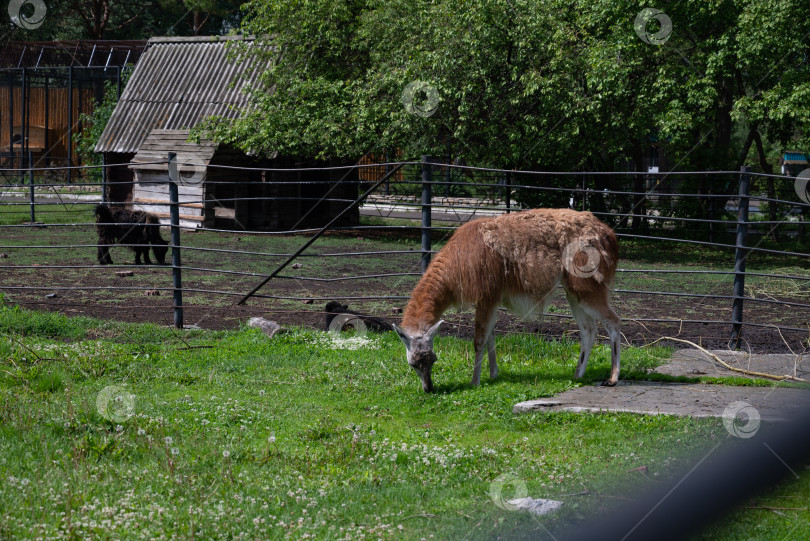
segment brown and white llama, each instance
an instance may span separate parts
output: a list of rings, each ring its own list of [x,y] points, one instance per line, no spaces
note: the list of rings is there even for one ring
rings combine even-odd
[[[459,228],[431,263],[413,292],[400,326],[393,326],[406,346],[408,362],[421,378],[425,392],[433,391],[431,372],[436,358],[433,348],[433,340],[442,322],[441,315],[452,306],[461,307],[473,305],[475,309],[474,338],[475,360],[472,385],[479,385],[484,351],[488,353],[490,376],[493,380],[498,374],[493,330],[499,304],[524,318],[541,315],[560,282],[580,331],[581,350],[574,377],[581,378],[584,374],[597,331],[597,322],[601,322],[607,331],[611,342],[611,373],[603,385],[613,386],[618,382],[620,363],[620,319],[608,304],[609,286],[614,276],[618,259],[618,242],[614,232],[590,213],[564,209],[538,209],[471,221]]]

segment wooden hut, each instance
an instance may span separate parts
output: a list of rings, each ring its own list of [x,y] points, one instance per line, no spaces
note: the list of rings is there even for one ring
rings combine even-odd
[[[103,153],[105,164],[120,166],[108,168],[106,197],[114,204],[124,204],[152,212],[168,222],[167,156],[170,151],[176,153],[180,172],[181,220],[185,226],[280,230],[323,225],[358,196],[358,174],[342,178],[346,171],[330,172],[307,170],[303,168],[347,164],[343,162],[327,163],[288,157],[261,159],[209,141],[188,143],[189,130],[211,115],[235,118],[249,105],[244,88],[258,81],[259,71],[246,59],[235,59],[227,54],[227,41],[251,39],[235,36],[218,38],[200,37],[151,38],[94,150]],[[356,210],[345,217],[343,225],[357,224],[360,214]],[[290,171],[259,170],[255,167],[294,169]]]

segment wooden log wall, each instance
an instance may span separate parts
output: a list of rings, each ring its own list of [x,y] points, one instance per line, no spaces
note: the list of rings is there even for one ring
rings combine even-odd
[[[67,88],[51,88],[47,89],[47,128],[54,131],[49,134],[48,146],[52,149],[51,159],[65,159],[67,155],[67,147],[69,120],[68,107],[69,92]],[[23,124],[23,89],[19,87],[0,86],[0,149],[9,146],[12,125],[15,129]],[[72,110],[72,151],[75,162],[76,136],[81,126],[80,113],[91,114],[96,105],[95,94],[92,89],[73,88]],[[28,87],[25,92],[28,112],[27,125],[44,127],[46,123],[46,89],[42,87]],[[18,152],[20,147],[15,143],[14,150]],[[56,141],[51,140],[51,133],[55,135]],[[13,110],[13,117],[9,116]]]

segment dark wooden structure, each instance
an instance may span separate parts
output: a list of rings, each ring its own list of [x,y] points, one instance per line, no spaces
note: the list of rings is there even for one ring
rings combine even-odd
[[[109,202],[134,206],[157,214],[163,222],[168,222],[167,159],[169,152],[176,152],[180,175],[181,222],[187,227],[225,227],[241,229],[283,230],[323,225],[357,198],[359,181],[357,172],[305,170],[348,163],[326,163],[287,157],[261,159],[209,141],[188,143],[189,131],[209,116],[236,117],[250,105],[244,87],[257,83],[260,70],[254,67],[250,58],[234,58],[228,54],[227,43],[232,40],[244,40],[252,47],[250,38],[220,37],[151,38],[96,147],[110,166],[107,173],[107,195]],[[359,222],[359,212],[347,213],[343,226]]]

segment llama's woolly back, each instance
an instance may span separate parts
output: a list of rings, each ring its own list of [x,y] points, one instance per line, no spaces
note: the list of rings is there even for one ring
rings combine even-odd
[[[468,305],[493,302],[498,304],[504,296],[517,300],[524,296],[534,298],[532,305],[545,298],[561,280],[568,291],[578,296],[608,285],[614,276],[618,255],[618,246],[614,232],[590,213],[563,209],[538,209],[490,218],[477,219],[461,226],[437,255],[413,293],[403,318],[403,327],[415,330],[434,324],[440,314],[452,305]],[[598,267],[588,277],[569,273],[563,260],[567,246],[581,242],[593,246],[599,253]],[[567,263],[582,264],[576,258],[588,257],[574,252],[574,260]]]

